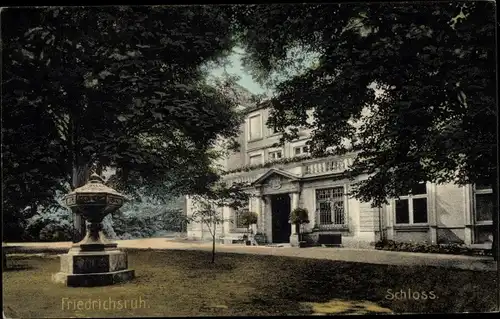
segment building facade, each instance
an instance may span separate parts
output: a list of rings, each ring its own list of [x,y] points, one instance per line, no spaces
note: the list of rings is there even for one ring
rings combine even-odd
[[[240,151],[230,155],[221,162],[228,173],[223,178],[229,183],[244,183],[246,190],[252,195],[247,208],[258,215],[258,221],[253,230],[268,243],[286,243],[297,244],[296,228],[288,222],[291,210],[297,207],[306,208],[309,212],[310,223],[304,225],[301,231],[307,240],[315,244],[332,241],[347,247],[369,247],[382,238],[402,242],[486,244],[491,244],[493,203],[492,188],[486,185],[469,185],[461,187],[453,184],[442,185],[427,183],[416,185],[410,194],[392,200],[381,208],[372,208],[370,203],[361,202],[349,196],[352,182],[343,173],[352,164],[356,154],[313,159],[308,156],[307,142],[310,132],[306,130],[302,131],[298,139],[278,147],[274,146],[281,136],[265,125],[270,111],[262,106],[247,109],[245,122],[242,126],[239,141],[241,146]],[[229,244],[247,232],[239,217],[243,211],[235,211],[228,207],[220,208],[220,213],[226,220],[217,232],[217,237]],[[202,224],[189,224],[188,237],[195,239],[208,239],[212,237]],[[189,216],[196,208],[196,203],[187,197],[186,209]],[[358,181],[368,176],[358,176]]]

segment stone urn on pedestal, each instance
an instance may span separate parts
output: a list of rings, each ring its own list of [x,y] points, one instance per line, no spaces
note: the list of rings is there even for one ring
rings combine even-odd
[[[106,186],[102,178],[94,173],[87,184],[74,190],[65,196],[65,204],[70,208],[78,213],[82,214],[83,218],[88,222],[86,236],[81,242],[74,244],[67,254],[60,255],[61,267],[60,271],[52,276],[53,281],[74,287],[103,286],[126,281],[134,278],[134,270],[128,269],[127,253],[117,248],[117,244],[109,241],[104,235],[102,222],[105,216],[117,210],[124,204],[125,196]]]

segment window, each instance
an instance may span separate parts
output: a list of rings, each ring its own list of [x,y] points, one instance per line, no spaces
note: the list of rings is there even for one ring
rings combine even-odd
[[[244,214],[249,210],[247,209],[240,209],[242,210],[237,210],[235,213],[235,224],[236,228],[246,228],[246,226],[243,222],[243,218],[242,218]]]
[[[304,155],[308,153],[308,147],[306,146],[298,146],[300,147],[295,147],[294,150],[294,155],[297,156]]]
[[[279,151],[269,151],[268,155],[269,159],[270,160],[272,161],[280,159],[284,156],[281,155],[283,155],[281,150],[277,150]]]
[[[262,154],[258,154],[256,155],[251,155],[249,158],[249,165],[258,165],[262,164],[263,160],[263,158]]]
[[[399,199],[395,201],[395,218],[396,224],[424,224],[428,222],[427,195],[426,187],[426,183],[419,183],[412,188],[409,195],[403,196]]]
[[[319,227],[329,228],[328,226],[334,227],[339,226],[344,226],[346,222],[344,199],[344,187],[336,187],[334,188],[322,189],[316,190],[316,202],[317,212],[319,215],[317,219],[319,222]]]
[[[493,201],[494,201],[492,188],[488,185],[474,185],[474,199],[475,205],[474,209],[475,221],[478,223],[484,222],[488,222],[492,221],[493,213]]]
[[[262,137],[262,127],[261,116],[262,115],[259,114],[252,116],[249,119],[249,140],[253,140],[258,139]]]

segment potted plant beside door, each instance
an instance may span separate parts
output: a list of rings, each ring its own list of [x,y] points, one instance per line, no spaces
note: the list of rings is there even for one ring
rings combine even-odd
[[[253,234],[253,230],[252,232],[251,226],[257,223],[258,216],[255,212],[247,211],[245,211],[242,216],[242,223],[247,227],[249,236],[248,234],[245,239],[246,245],[251,245],[252,241],[251,242],[251,237]]]
[[[306,246],[306,242],[303,237],[302,232],[302,225],[309,223],[308,210],[305,208],[298,207],[293,210],[292,211],[290,215],[290,221],[291,223],[296,225],[297,229],[298,236],[299,242],[299,247],[304,247]]]

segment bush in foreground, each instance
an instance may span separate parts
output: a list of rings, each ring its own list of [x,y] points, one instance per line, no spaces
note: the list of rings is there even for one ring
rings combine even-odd
[[[410,252],[431,253],[443,254],[474,255],[484,255],[491,256],[492,254],[491,249],[475,249],[468,247],[464,244],[451,243],[447,244],[434,244],[422,243],[402,242],[398,242],[391,240],[381,240],[375,243],[375,248],[379,250]]]

